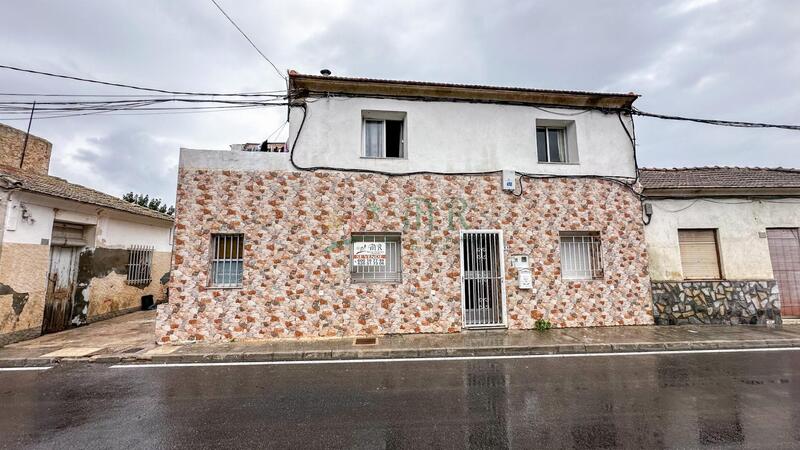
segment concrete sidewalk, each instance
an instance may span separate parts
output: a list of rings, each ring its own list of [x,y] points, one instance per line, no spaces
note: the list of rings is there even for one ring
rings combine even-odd
[[[75,361],[108,363],[127,362],[152,362],[157,363],[180,362],[278,361],[287,360],[443,357],[538,354],[570,354],[581,353],[787,347],[800,347],[800,325],[785,325],[781,327],[739,326],[645,326],[555,329],[542,332],[531,330],[464,331],[460,333],[441,335],[404,335],[378,336],[374,343],[360,344],[353,338],[306,340],[289,340],[157,346],[154,341],[154,310],[128,315],[0,348],[0,367],[38,365]]]

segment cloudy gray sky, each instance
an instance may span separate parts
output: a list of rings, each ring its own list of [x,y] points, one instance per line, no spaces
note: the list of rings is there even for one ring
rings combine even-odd
[[[642,95],[636,106],[646,111],[722,119],[800,124],[800,1],[693,0],[663,1],[402,1],[269,1],[217,0],[279,68],[314,73],[325,67],[340,75],[545,88],[635,92]],[[0,64],[166,89],[214,92],[248,92],[282,89],[286,85],[208,0],[70,1],[6,0],[0,20]],[[52,174],[117,195],[132,190],[174,200],[178,147],[227,148],[229,143],[260,142],[286,120],[284,108],[273,109],[166,115],[104,115],[35,120],[31,132],[54,142]],[[640,160],[643,166],[741,165],[800,167],[800,132],[725,128],[640,118],[637,122]],[[32,93],[136,94],[130,91],[0,70],[0,91]],[[3,121],[22,129],[26,121]]]

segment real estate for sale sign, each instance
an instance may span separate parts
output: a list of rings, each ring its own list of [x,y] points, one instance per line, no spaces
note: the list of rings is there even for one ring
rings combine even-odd
[[[386,266],[386,243],[382,242],[355,242],[353,245],[353,266]]]

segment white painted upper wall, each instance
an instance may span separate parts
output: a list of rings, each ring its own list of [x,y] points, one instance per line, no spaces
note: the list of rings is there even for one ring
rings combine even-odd
[[[105,248],[118,248],[125,249],[133,245],[153,246],[155,251],[160,252],[171,252],[172,248],[172,227],[167,227],[128,221],[119,218],[101,217],[97,227],[95,246]]]
[[[677,200],[646,200],[653,205],[653,214],[650,224],[645,227],[645,234],[649,259],[651,279],[655,281],[674,281],[683,279],[678,234],[678,229],[689,228],[699,228],[716,229],[723,278],[731,280],[751,280],[774,279],[767,238],[760,237],[758,232],[765,232],[767,228],[800,228],[800,199],[791,199],[752,201],[741,199],[681,199]]]
[[[230,151],[194,149],[180,148],[179,167],[187,169],[222,170],[245,171],[271,171],[280,170],[289,171],[293,170],[289,162],[289,155],[285,153]]]
[[[438,101],[421,101],[375,98],[334,98],[313,98],[308,102],[306,119],[295,150],[295,162],[302,166],[324,166],[342,168],[356,168],[394,172],[426,171],[445,172],[476,172],[508,169],[532,174],[574,175],[572,174],[635,177],[635,169],[632,145],[616,114],[607,114],[594,110],[544,108],[499,104]],[[404,159],[384,159],[362,158],[362,111],[405,112],[406,154]],[[538,163],[535,129],[537,120],[575,121],[575,141],[568,144],[577,146],[578,164]],[[288,146],[293,144],[303,118],[303,109],[294,106],[291,110]],[[627,127],[631,127],[630,119],[623,117]]]
[[[51,241],[54,220],[59,221],[87,225],[87,238],[91,246],[109,248],[126,248],[132,245],[142,245],[155,246],[155,251],[172,252],[172,224],[168,222],[101,208],[95,205],[86,204],[25,192],[14,192],[6,208],[6,217],[3,241],[7,243],[42,244],[43,240]]]

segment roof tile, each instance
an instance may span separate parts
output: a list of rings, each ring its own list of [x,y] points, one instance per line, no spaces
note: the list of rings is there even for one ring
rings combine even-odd
[[[640,179],[644,189],[719,188],[800,188],[800,170],[787,168],[735,167],[724,167],[715,166],[711,167],[673,168],[644,168],[640,170]]]
[[[63,179],[47,175],[36,174],[6,166],[0,166],[0,180],[9,182],[24,190],[41,194],[50,195],[69,200],[92,204],[133,214],[169,221],[174,221],[173,217],[126,201],[114,196],[76,184],[70,183]]]

